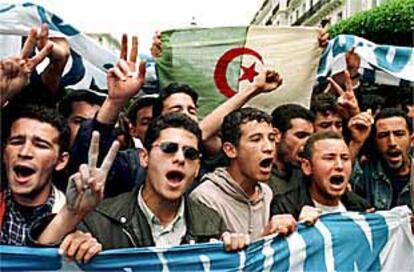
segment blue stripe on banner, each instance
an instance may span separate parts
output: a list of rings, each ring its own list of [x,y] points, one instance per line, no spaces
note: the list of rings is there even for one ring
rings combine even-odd
[[[336,39],[335,38],[333,44],[332,49],[333,57],[335,57],[339,54],[347,52],[353,47],[355,40],[354,36],[348,35],[343,35],[343,36]]]
[[[42,22],[43,23],[47,23],[50,30],[54,30],[62,33],[66,35],[67,36],[73,36],[79,34],[80,32],[69,24],[64,24],[63,20],[59,17],[51,13],[49,13],[41,6],[37,6],[37,8],[38,14]],[[50,21],[49,19],[50,16]]]
[[[74,85],[81,81],[84,76],[86,72],[82,57],[77,53],[74,50],[70,49],[71,56],[72,60],[72,65],[70,69],[67,73],[65,73],[61,80],[60,85],[63,86]]]
[[[304,271],[325,271],[327,270],[325,262],[325,253],[324,242],[325,244],[324,238],[320,232],[315,228],[301,226],[299,227],[304,229],[301,233],[306,243],[306,257],[304,265]]]
[[[3,8],[0,9],[0,13],[9,11],[10,10],[14,8],[15,7],[14,3],[13,5],[3,5],[2,3],[1,7]],[[4,8],[2,7],[5,6]]]
[[[413,53],[413,50],[409,48],[393,47],[395,52],[394,51],[394,56],[391,62],[390,63],[387,59],[387,55],[391,49],[390,47],[386,46],[381,46],[374,49],[374,52],[379,66],[384,68],[395,73],[401,72],[405,67],[408,63]]]
[[[379,220],[382,225],[374,230],[380,233],[374,236],[381,240],[373,243],[373,248],[371,248],[366,235],[359,225],[352,220],[348,220],[341,215],[338,214],[327,217],[321,220],[331,232],[335,266],[335,270],[344,271],[354,271],[355,265],[357,270],[368,271],[375,271],[379,270],[380,266],[378,255],[385,244],[383,240],[387,241],[388,237],[388,229],[382,216],[378,214],[373,215],[372,219]],[[358,246],[355,246],[356,242]]]

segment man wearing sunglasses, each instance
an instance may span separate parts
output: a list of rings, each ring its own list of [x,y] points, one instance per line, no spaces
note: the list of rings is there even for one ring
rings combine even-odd
[[[67,253],[68,257],[75,257],[82,260],[86,254],[88,260],[99,251],[95,247],[89,250],[88,245],[81,247],[79,241],[75,242],[70,238],[77,233],[66,234],[74,230],[69,226],[74,226],[78,229],[89,233],[101,244],[103,249],[152,246],[173,246],[191,242],[205,242],[213,238],[220,238],[221,234],[227,250],[236,250],[242,248],[248,243],[244,235],[208,231],[218,221],[215,213],[201,206],[193,209],[192,204],[186,201],[184,195],[187,189],[197,175],[200,167],[201,131],[196,123],[186,115],[179,113],[169,113],[156,118],[149,126],[144,143],[144,150],[139,154],[142,167],[146,168],[147,173],[144,185],[136,187],[133,191],[105,200],[94,209],[99,201],[98,194],[88,181],[83,182],[82,190],[91,190],[82,194],[79,190],[76,197],[67,198],[77,205],[68,205],[71,209],[65,213],[58,214],[48,226],[42,232],[42,224],[35,224],[32,234],[42,233],[37,239],[37,243],[48,244],[58,241],[67,235],[61,246],[61,251]],[[91,144],[91,149],[98,149],[95,144]],[[197,231],[203,228],[206,232]],[[212,217],[211,222],[205,220]]]
[[[113,127],[122,109],[144,84],[145,70],[145,63],[140,63],[138,75],[135,75],[136,57],[127,60],[126,39],[121,51],[121,58],[108,74],[108,96],[94,119],[82,123],[78,140],[71,153],[72,160],[70,173],[76,172],[78,167],[87,160],[86,156],[93,129],[99,131],[101,138],[101,146],[100,153],[105,154],[109,149],[110,145],[114,139]],[[257,75],[254,82],[244,90],[236,94],[214,110],[199,123],[202,134],[203,147],[209,155],[216,155],[221,148],[221,142],[217,135],[221,125],[223,116],[243,105],[252,98],[258,95],[276,90],[282,83],[282,78],[275,71],[267,69]],[[145,174],[140,166],[137,149],[129,149],[122,153],[115,161],[111,172],[108,177],[106,196],[115,196],[122,192],[130,191],[133,186],[144,183]],[[171,112],[182,112],[198,123],[197,106],[198,93],[187,84],[179,84],[173,83],[160,91],[158,99],[153,108],[153,117]],[[138,49],[133,47],[132,53]]]

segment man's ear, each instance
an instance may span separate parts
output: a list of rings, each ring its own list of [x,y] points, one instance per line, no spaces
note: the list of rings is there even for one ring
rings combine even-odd
[[[55,167],[55,171],[59,171],[64,169],[66,166],[69,160],[69,153],[67,152],[63,152],[63,153],[59,155],[57,163]]]
[[[224,142],[222,147],[223,151],[228,158],[231,159],[235,159],[237,156],[237,150],[235,146],[231,143],[227,142]]]
[[[413,147],[414,145],[414,132],[412,132],[410,136],[410,146]]]
[[[145,170],[148,166],[148,151],[144,148],[136,152],[139,152],[140,164]]]
[[[305,176],[310,176],[312,173],[312,167],[311,162],[307,159],[302,159],[301,162],[301,167],[303,172]]]
[[[275,143],[278,144],[281,142],[281,133],[277,128],[273,128],[273,129],[275,133]]]

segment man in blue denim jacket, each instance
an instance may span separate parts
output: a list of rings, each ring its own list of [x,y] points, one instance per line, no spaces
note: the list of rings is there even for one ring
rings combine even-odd
[[[371,135],[375,147],[376,155],[367,162],[362,164],[356,163],[354,170],[352,181],[354,191],[366,199],[379,210],[386,210],[401,205],[408,205],[412,210],[411,201],[410,188],[411,184],[410,179],[411,166],[413,159],[410,155],[410,149],[414,142],[413,128],[409,118],[403,111],[393,108],[385,108],[376,116]]]

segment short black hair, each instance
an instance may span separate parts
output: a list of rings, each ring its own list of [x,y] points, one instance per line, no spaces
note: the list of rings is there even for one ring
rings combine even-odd
[[[274,109],[271,115],[272,117],[272,123],[273,127],[278,129],[282,134],[289,130],[292,126],[291,120],[297,118],[303,119],[308,121],[313,124],[315,118],[313,113],[309,110],[302,106],[297,104],[284,104]]]
[[[174,112],[170,112],[172,113],[167,113],[159,116],[154,119],[150,124],[146,132],[144,141],[143,145],[148,151],[152,149],[152,144],[158,139],[162,130],[169,128],[180,128],[188,131],[196,136],[198,141],[198,149],[201,150],[202,133],[197,123],[185,114]]]
[[[145,97],[140,97],[134,101],[127,111],[127,115],[126,115],[130,123],[134,126],[136,125],[137,113],[143,108],[154,105],[157,98],[152,96],[149,96]]]
[[[344,140],[344,139],[341,134],[331,131],[321,131],[313,134],[308,138],[304,145],[303,152],[301,155],[303,159],[311,160],[313,154],[315,143],[321,140],[330,139],[335,139]]]
[[[178,93],[184,93],[190,96],[192,99],[196,107],[197,107],[198,95],[196,91],[190,86],[186,84],[172,83],[166,87],[162,89],[159,93],[159,97],[158,98],[155,102],[153,106],[153,117],[158,117],[156,116],[162,115],[161,114],[163,110],[163,104],[166,99],[173,94]]]
[[[101,96],[88,89],[80,89],[78,90],[69,90],[68,94],[62,98],[58,105],[58,109],[61,114],[65,117],[68,118],[72,112],[72,104],[75,102],[84,101],[92,105],[97,105],[101,106],[105,100],[105,96],[103,95]]]
[[[316,115],[318,112],[323,114],[332,113],[334,114],[338,112],[337,99],[335,95],[325,93],[321,93],[316,95],[312,98],[310,110]]]
[[[16,108],[8,119],[4,127],[3,134],[6,140],[10,136],[11,130],[12,125],[18,120],[22,118],[27,118],[37,120],[41,122],[48,123],[58,131],[59,135],[58,142],[60,155],[61,153],[69,151],[69,146],[70,130],[66,119],[55,109],[46,107],[47,106],[36,104],[26,104]]]
[[[225,117],[222,124],[221,129],[221,138],[223,143],[226,142],[232,143],[234,146],[238,146],[241,136],[241,131],[240,126],[249,122],[253,121],[262,122],[266,122],[271,126],[272,122],[271,116],[265,112],[258,109],[249,107],[244,107],[246,108],[241,108],[233,111],[227,115]]]
[[[377,120],[395,117],[399,117],[403,118],[406,122],[407,128],[410,134],[413,132],[413,126],[412,122],[405,111],[400,109],[394,108],[384,108],[375,116],[373,129],[372,130],[374,138],[376,134],[376,123],[379,121]]]

